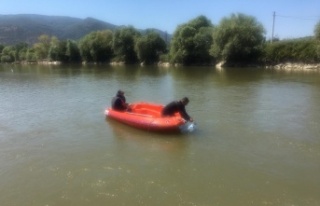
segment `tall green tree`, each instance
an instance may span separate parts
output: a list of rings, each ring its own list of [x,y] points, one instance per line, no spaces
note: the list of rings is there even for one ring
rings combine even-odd
[[[14,46],[15,52],[15,61],[25,61],[26,59],[26,54],[29,47],[27,43],[20,42],[22,43],[19,43]]]
[[[314,32],[315,34],[316,39],[319,41],[320,41],[320,20],[315,26]]]
[[[160,35],[154,32],[150,31],[151,32],[147,32],[147,34],[137,39],[135,48],[139,61],[144,63],[147,64],[153,64],[158,62],[159,60],[160,55],[166,52],[166,44],[164,40],[160,37]]]
[[[171,61],[174,63],[178,63],[186,65],[195,64],[206,64],[211,63],[212,59],[209,52],[213,40],[212,38],[213,26],[210,20],[204,16],[200,16],[184,24],[179,26],[174,33],[171,43],[170,52]]]
[[[103,30],[105,31],[100,31],[92,32],[81,39],[79,43],[79,47],[81,55],[84,61],[89,62],[109,62],[113,56],[113,52],[112,45],[113,35],[112,31],[108,30]]]
[[[243,64],[254,62],[258,60],[261,56],[265,39],[265,31],[261,23],[257,22],[256,18],[242,14],[233,14],[229,17],[223,18],[219,25],[215,29],[213,35],[213,42],[210,53],[219,61],[226,61],[227,65],[229,63]]]
[[[33,48],[28,48],[26,52],[26,61],[31,62],[35,62],[37,61],[36,52],[35,54],[35,49]]]
[[[48,56],[50,61],[54,61],[67,62],[66,49],[66,41],[61,41],[57,38],[56,37],[52,37],[51,39],[49,52]]]
[[[67,41],[60,41],[60,40],[54,45],[51,46],[49,52],[49,57],[51,61],[57,61],[65,63],[69,61],[69,59],[67,53]]]
[[[113,40],[113,48],[115,55],[115,61],[120,61],[129,64],[138,62],[138,58],[136,53],[135,50],[135,43],[137,38],[141,36],[140,32],[138,32],[135,28],[130,26],[131,27],[125,27],[115,31],[114,33]]]
[[[66,55],[68,59],[68,62],[81,62],[81,57],[79,48],[76,42],[72,40],[67,40],[66,51]]]
[[[48,56],[51,44],[51,37],[47,35],[42,35],[38,37],[38,42],[33,45],[36,56],[38,61],[47,60],[48,58]]]
[[[1,58],[1,62],[4,63],[11,63],[15,61],[15,52],[16,54],[14,46],[6,46],[2,49]]]
[[[1,44],[0,45],[0,54],[1,54],[3,49],[5,46]]]
[[[317,42],[317,51],[318,59],[320,59],[320,21],[316,24],[314,32],[315,33],[315,37]]]

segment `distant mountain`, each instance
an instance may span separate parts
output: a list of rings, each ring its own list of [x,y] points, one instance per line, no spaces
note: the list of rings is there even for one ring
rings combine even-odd
[[[25,42],[29,44],[35,43],[40,35],[44,34],[52,36],[56,36],[60,40],[64,40],[68,39],[77,40],[81,38],[91,32],[94,31],[109,29],[113,31],[116,29],[123,27],[124,26],[119,26],[92,18],[88,18],[84,19],[69,17],[61,16],[48,16],[44,15],[24,14],[17,15],[0,15],[0,44],[7,45],[13,45],[21,42]],[[172,37],[164,32],[157,29],[152,29],[161,35],[163,39],[168,41]],[[138,30],[142,33],[146,30]]]

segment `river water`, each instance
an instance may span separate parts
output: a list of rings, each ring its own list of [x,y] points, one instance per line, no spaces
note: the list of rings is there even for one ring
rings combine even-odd
[[[284,72],[254,69],[232,69],[218,70],[207,67],[166,68],[129,66],[125,67],[95,66],[24,66],[0,65],[0,201],[2,206],[29,205],[35,206],[106,205],[235,205],[239,206],[256,205],[320,205],[320,72]],[[104,109],[110,105],[110,101],[118,89],[126,91],[127,102],[148,101],[164,104],[187,95],[191,101],[186,109],[196,122],[197,128],[196,132],[185,134],[170,134],[166,135],[139,130],[105,118]]]

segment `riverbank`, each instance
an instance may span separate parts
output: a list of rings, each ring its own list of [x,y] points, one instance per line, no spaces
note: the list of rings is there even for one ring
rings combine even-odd
[[[309,64],[307,63],[295,63],[288,62],[284,63],[281,63],[273,65],[263,65],[259,64],[251,65],[245,65],[245,67],[253,67],[270,69],[288,71],[320,71],[320,63]],[[227,64],[224,62],[220,62],[214,66],[219,69],[234,67],[243,67],[243,65],[233,64]]]
[[[266,66],[267,69],[283,70],[286,71],[320,71],[320,63],[316,64],[312,64],[298,63],[283,63],[272,66]]]
[[[213,66],[219,69],[237,67],[253,67],[270,69],[288,71],[320,71],[320,63],[309,64],[305,63],[291,63],[289,62],[276,64],[274,65],[263,65],[259,64],[247,65],[231,64],[227,64],[224,62],[220,62],[216,64],[204,65],[197,65],[200,66]],[[28,62],[22,61],[24,62],[15,62],[12,64],[31,64],[52,65],[60,65],[64,64],[64,63],[57,61],[46,61],[32,62]],[[181,64],[176,64],[178,63],[173,64],[168,62],[160,62],[156,64],[156,65],[160,67],[171,67],[184,66]],[[105,63],[105,64],[115,66],[122,66],[126,64],[123,62],[111,62],[109,63]],[[95,65],[98,64],[102,64],[104,63],[94,63],[82,62],[83,65],[91,64]],[[139,65],[144,66],[144,63]]]

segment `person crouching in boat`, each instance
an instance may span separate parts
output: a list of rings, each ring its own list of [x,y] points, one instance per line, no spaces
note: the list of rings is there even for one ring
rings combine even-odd
[[[118,111],[126,111],[130,110],[129,104],[127,102],[126,104],[126,99],[124,95],[124,91],[120,90],[119,89],[115,97],[114,96],[111,103],[112,105],[112,109]]]
[[[187,121],[191,121],[192,122],[193,120],[188,114],[185,109],[185,106],[189,103],[189,99],[186,97],[185,97],[180,100],[176,101],[173,101],[166,105],[162,110],[162,116],[175,116],[173,115],[177,112],[179,112],[182,117]]]

